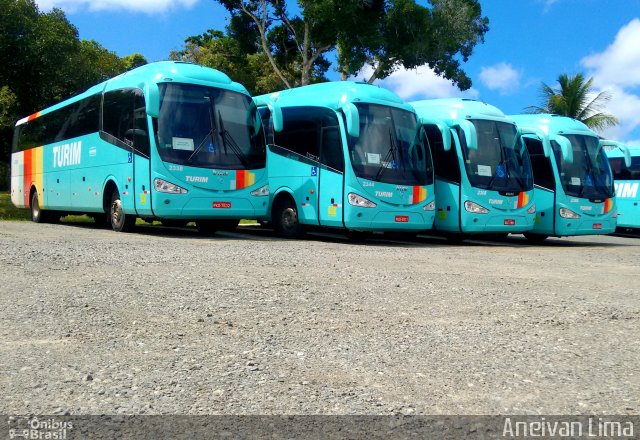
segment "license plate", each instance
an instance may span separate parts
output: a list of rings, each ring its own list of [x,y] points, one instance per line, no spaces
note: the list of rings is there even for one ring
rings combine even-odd
[[[602,229],[602,224],[600,223],[595,223],[597,224],[593,224],[593,229]]]
[[[214,209],[230,209],[231,207],[231,202],[213,202],[212,206],[213,206]]]
[[[408,223],[409,221],[409,217],[407,216],[396,216],[395,218],[395,222],[404,223]]]
[[[515,225],[516,223],[517,222],[513,219],[505,219],[504,221],[504,225],[511,226]]]

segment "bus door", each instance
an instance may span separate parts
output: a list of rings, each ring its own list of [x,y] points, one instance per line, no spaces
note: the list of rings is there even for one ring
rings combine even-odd
[[[325,119],[320,130],[320,155],[318,204],[320,225],[332,227],[344,227],[343,212],[344,214],[344,152],[341,140],[341,131],[337,120]]]
[[[135,89],[132,136],[133,146],[133,159],[135,198],[135,202],[136,210],[139,215],[152,215],[151,192],[150,157],[150,139],[152,135],[151,124],[147,117],[146,112],[145,100],[141,90]]]
[[[437,126],[432,124],[425,124],[423,126],[432,150],[435,176],[434,189],[436,197],[437,211],[435,221],[435,228],[441,231],[454,232],[461,232],[460,227],[460,208],[461,176],[458,154],[458,148],[459,140],[455,131],[449,129],[450,139],[449,149],[447,151],[441,132]]]
[[[549,154],[548,150],[545,152],[543,141],[538,137],[534,135],[523,135],[522,138],[525,144],[529,154],[534,178],[534,191],[533,196],[536,207],[536,215],[533,232],[538,233],[555,234],[555,224],[556,180],[553,167],[551,162],[552,158]]]

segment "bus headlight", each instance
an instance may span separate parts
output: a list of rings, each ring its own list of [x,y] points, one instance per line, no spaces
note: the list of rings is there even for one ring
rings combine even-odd
[[[267,196],[270,194],[268,185],[265,185],[255,190],[250,193],[253,196],[259,196],[257,197],[263,196]]]
[[[532,203],[531,207],[527,209],[526,213],[527,212],[529,214],[534,214],[536,212],[536,208],[535,203]]]
[[[358,207],[367,208],[373,208],[377,206],[375,203],[357,194],[353,193],[349,193],[348,196],[348,201],[350,205]]]
[[[580,215],[569,209],[565,208],[560,208],[559,213],[562,218],[571,219],[576,219],[580,218]]]
[[[468,212],[478,214],[485,214],[489,212],[489,210],[474,202],[470,201],[465,201],[464,206],[465,210]]]
[[[179,186],[159,178],[154,179],[154,186],[156,191],[158,192],[176,194],[185,194],[189,192],[187,190]]]
[[[423,210],[428,211],[434,211],[436,207],[435,201],[433,201],[423,207]]]

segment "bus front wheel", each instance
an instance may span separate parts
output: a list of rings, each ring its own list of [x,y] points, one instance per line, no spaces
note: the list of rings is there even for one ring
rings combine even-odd
[[[282,199],[275,210],[273,219],[276,232],[278,235],[284,238],[297,238],[301,236],[303,232],[302,226],[299,222],[297,208],[294,202],[289,199]]]
[[[117,189],[115,189],[112,195],[110,207],[110,220],[112,229],[117,232],[129,232],[133,229],[136,220],[135,216],[125,214],[122,205],[120,195]]]
[[[544,242],[548,237],[548,235],[539,234],[531,233],[524,233],[523,235],[525,236],[527,240],[531,242],[536,244],[540,244]]]
[[[38,193],[34,190],[31,199],[31,203],[30,207],[31,211],[31,220],[36,223],[54,223],[60,219],[60,215],[53,211],[44,211],[40,208],[39,203]]]

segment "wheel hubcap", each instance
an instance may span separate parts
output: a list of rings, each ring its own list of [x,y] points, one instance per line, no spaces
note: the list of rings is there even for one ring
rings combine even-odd
[[[284,226],[288,229],[290,229],[296,226],[297,222],[297,213],[294,209],[290,208],[288,208],[283,211],[282,219],[283,221],[283,226]]]
[[[115,200],[112,204],[111,211],[111,215],[113,224],[119,224],[122,220],[123,215],[122,211],[121,202],[120,200]]]

